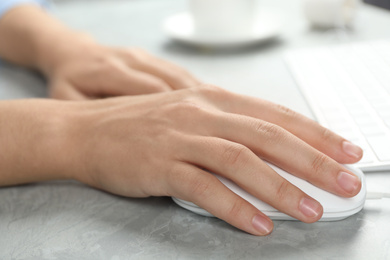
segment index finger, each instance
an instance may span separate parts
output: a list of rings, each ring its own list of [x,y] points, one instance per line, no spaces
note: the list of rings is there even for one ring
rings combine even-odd
[[[286,107],[262,99],[231,93],[226,95],[227,97],[224,102],[220,102],[219,105],[227,112],[246,115],[272,123],[283,128],[323,153],[334,159],[339,163],[346,164],[355,163],[361,159],[363,155],[362,149],[344,138],[336,134],[312,120]]]

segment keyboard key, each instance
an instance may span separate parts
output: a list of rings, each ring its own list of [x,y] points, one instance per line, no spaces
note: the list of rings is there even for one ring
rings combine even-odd
[[[359,117],[354,118],[354,119],[358,126],[360,126],[360,127],[372,125],[376,123],[374,119],[367,113],[363,115],[362,115]]]
[[[367,108],[364,108],[360,105],[359,107],[355,107],[350,110],[349,113],[350,113],[352,117],[357,118],[362,117],[360,116],[368,115],[366,109]]]
[[[366,136],[381,135],[385,134],[385,133],[378,124],[374,124],[370,125],[366,125],[361,127],[360,129],[362,133]]]
[[[375,152],[380,161],[390,161],[390,135],[379,135],[375,136],[372,136],[367,138],[368,142]]]
[[[359,137],[357,133],[354,131],[348,130],[350,131],[346,130],[347,131],[339,130],[330,129],[334,132],[342,137],[347,139],[351,141],[351,140],[355,140]]]
[[[369,150],[367,150],[363,152],[363,156],[361,160],[357,163],[361,164],[365,164],[374,162],[376,158],[374,154]]]

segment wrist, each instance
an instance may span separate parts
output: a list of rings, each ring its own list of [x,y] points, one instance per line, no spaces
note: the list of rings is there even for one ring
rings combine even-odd
[[[58,179],[73,179],[75,170],[75,154],[74,150],[77,146],[72,142],[73,138],[73,119],[76,112],[72,107],[71,103],[49,100],[37,100],[7,101],[1,102],[0,125],[2,126],[0,130],[0,142],[2,145],[2,154],[0,157],[0,186],[11,185]]]
[[[47,13],[40,7],[33,5],[26,4],[14,8],[7,12],[0,20],[0,56],[5,59],[16,64],[37,69],[44,73],[46,76],[50,76],[53,70],[65,59],[75,55],[86,49],[94,42],[91,37],[68,28]]]
[[[68,60],[79,57],[96,45],[93,39],[89,36],[85,34],[70,30],[66,28],[58,28],[56,31],[36,39],[35,46],[36,44],[36,51],[35,67],[42,72],[48,79],[54,76],[62,65]]]

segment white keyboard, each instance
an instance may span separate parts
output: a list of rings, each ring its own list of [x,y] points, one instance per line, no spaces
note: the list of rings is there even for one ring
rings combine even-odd
[[[363,159],[356,165],[366,172],[375,171],[390,170],[390,41],[377,41],[375,42],[346,44],[313,49],[299,50],[287,53],[286,60],[298,85],[302,91],[318,122],[363,148],[364,152]]]

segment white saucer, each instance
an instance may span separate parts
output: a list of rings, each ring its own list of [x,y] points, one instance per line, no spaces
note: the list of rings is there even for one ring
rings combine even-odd
[[[201,37],[195,34],[193,20],[191,14],[185,12],[174,15],[166,19],[163,24],[163,28],[166,34],[170,36],[172,39],[189,44],[194,45],[210,47],[232,47],[255,44],[275,38],[280,34],[282,25],[280,16],[275,12],[263,10],[259,12],[258,17],[254,23],[253,30],[244,35],[243,34],[237,35]]]

